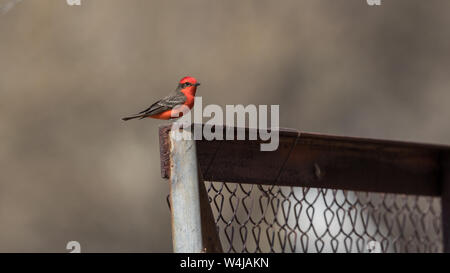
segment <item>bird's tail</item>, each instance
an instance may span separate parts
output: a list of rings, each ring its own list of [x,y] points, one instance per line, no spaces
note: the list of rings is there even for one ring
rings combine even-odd
[[[142,119],[144,116],[143,114],[139,114],[137,115],[131,116],[122,118],[122,120],[126,121],[129,120],[133,119],[140,118]]]

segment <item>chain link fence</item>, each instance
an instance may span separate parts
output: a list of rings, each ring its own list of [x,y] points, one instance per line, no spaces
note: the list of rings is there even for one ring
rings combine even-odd
[[[441,206],[439,197],[359,192],[340,190],[246,184],[214,182],[205,182],[216,224],[224,252],[239,253],[284,252],[288,253],[355,252],[443,252],[442,238]]]

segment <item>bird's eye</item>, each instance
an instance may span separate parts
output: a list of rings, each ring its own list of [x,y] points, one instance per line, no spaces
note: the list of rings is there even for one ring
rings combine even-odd
[[[186,81],[185,86],[191,86],[191,83],[187,82]]]

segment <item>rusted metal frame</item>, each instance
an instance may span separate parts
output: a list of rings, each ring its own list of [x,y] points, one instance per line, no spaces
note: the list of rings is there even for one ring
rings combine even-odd
[[[308,133],[302,133],[289,129],[280,129],[280,145],[278,150],[271,152],[260,152],[260,141],[212,141],[200,140],[196,141],[198,166],[206,181],[215,181],[290,186],[300,186],[376,192],[383,192],[422,195],[441,196],[444,242],[444,251],[450,253],[450,147],[446,146],[394,141],[324,135]],[[161,167],[162,177],[169,178],[171,174],[168,139],[168,134],[170,127],[164,126],[160,128],[161,154]]]
[[[303,133],[288,129],[280,129],[280,144],[278,150],[271,152],[260,152],[260,141],[238,140],[209,141],[205,140],[197,140],[198,161],[205,180],[210,181],[216,181],[288,186],[300,186],[376,192],[384,192],[436,196],[440,195],[440,153],[450,150],[449,146],[444,146],[382,140]],[[162,158],[162,171],[163,177],[167,178],[170,172],[167,168],[167,159]],[[161,133],[165,130],[162,126]]]
[[[222,252],[222,250],[220,242],[203,179],[198,167],[197,161],[196,144],[190,132],[182,130],[171,131],[166,129],[164,131],[167,135],[161,139],[161,155],[169,161],[163,163],[165,167],[167,165],[170,167],[170,203],[172,222],[172,228],[173,246],[174,252],[181,253],[210,252]]]

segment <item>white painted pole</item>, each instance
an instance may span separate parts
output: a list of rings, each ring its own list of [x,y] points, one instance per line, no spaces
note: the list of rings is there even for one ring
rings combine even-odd
[[[172,223],[173,249],[175,253],[198,253],[203,251],[202,228],[200,205],[199,182],[196,147],[192,132],[185,130],[177,130],[170,131],[170,156],[171,160],[170,187],[171,195],[170,195]]]

